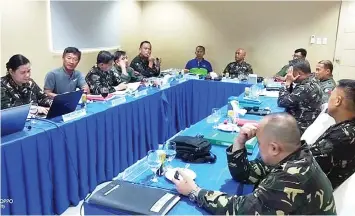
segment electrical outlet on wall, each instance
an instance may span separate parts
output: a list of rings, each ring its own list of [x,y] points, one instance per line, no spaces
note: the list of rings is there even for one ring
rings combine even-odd
[[[322,38],[317,38],[316,41],[317,46],[318,45],[322,44]]]
[[[316,35],[315,37],[315,35],[311,35],[310,42],[310,44],[314,44],[315,42]]]
[[[323,38],[322,43],[324,45],[328,44],[327,43],[327,38]]]

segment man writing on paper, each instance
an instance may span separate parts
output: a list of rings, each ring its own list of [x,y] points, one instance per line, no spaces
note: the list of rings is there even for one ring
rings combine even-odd
[[[112,93],[116,91],[125,90],[128,86],[124,83],[118,78],[113,74],[112,68],[114,57],[110,52],[106,51],[100,51],[97,57],[97,61],[96,65],[92,67],[92,68],[89,72],[86,77],[86,81],[89,85],[91,94],[96,95],[97,95],[101,94],[101,90],[104,88],[108,89],[109,93]]]
[[[302,135],[308,126],[310,126],[320,113],[321,112],[322,96],[322,92],[319,85],[317,80],[312,76],[310,67],[308,63],[303,60],[295,60],[286,77],[286,81],[285,86],[281,87],[279,93],[278,102],[278,106],[286,108],[286,111],[293,116],[296,120],[300,129]],[[293,87],[293,83],[296,83],[295,87]]]
[[[45,78],[44,92],[53,99],[57,94],[61,94],[74,91],[78,88],[83,90],[89,93],[89,88],[85,80],[84,76],[81,72],[76,70],[76,68],[80,61],[81,57],[81,52],[77,48],[73,47],[68,47],[64,50],[62,58],[63,62],[63,66],[48,72]]]
[[[331,94],[328,104],[328,114],[335,119],[336,124],[327,129],[324,134],[319,137],[311,147],[312,153],[319,164],[330,180],[334,189],[338,187],[341,184],[355,172],[355,80],[340,80],[338,85]]]
[[[160,69],[161,59],[155,58],[153,57],[151,53],[152,51],[152,47],[150,42],[148,41],[144,41],[142,42],[141,42],[139,51],[140,51],[139,55],[135,57],[132,61],[130,65],[135,71],[139,72],[142,76],[147,78],[157,76],[160,74]]]
[[[195,52],[196,58],[193,59],[187,62],[185,69],[189,71],[191,73],[202,75],[206,75],[213,71],[210,62],[204,59],[205,51],[205,47],[200,45],[196,47],[196,51]]]
[[[335,88],[336,84],[333,78],[332,72],[333,70],[333,65],[331,61],[327,60],[323,60],[319,62],[318,63],[316,69],[316,74],[315,72],[316,77],[320,82],[320,86],[323,93],[322,102],[322,104],[327,103],[330,95],[331,91]]]
[[[220,215],[238,215],[242,214],[253,215],[284,215],[293,214],[297,215],[324,214],[336,215],[336,209],[331,184],[316,162],[306,144],[300,142],[300,133],[294,118],[287,114],[272,114],[265,117],[259,124],[247,124],[243,126],[234,144],[227,149],[228,164],[231,175],[238,181],[244,183],[250,183],[258,185],[252,194],[242,196],[230,195],[217,191],[210,191],[199,188],[192,179],[181,170],[179,171],[183,178],[178,180],[174,179],[173,180],[179,193],[187,196],[210,213]],[[257,136],[262,161],[258,160],[249,162],[247,158],[247,152],[245,148],[245,142],[255,136]]]

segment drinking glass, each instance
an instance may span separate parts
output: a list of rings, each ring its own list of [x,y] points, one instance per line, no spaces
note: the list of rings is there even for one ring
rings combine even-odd
[[[104,103],[106,103],[106,97],[108,96],[109,92],[108,88],[107,87],[103,87],[100,89],[101,95],[104,99]]]
[[[150,180],[153,182],[158,182],[157,173],[157,172],[161,165],[162,164],[160,156],[158,152],[159,151],[154,150],[150,150],[148,153],[147,158],[147,163],[150,168],[154,174],[154,177]]]
[[[38,114],[38,103],[31,103],[30,110],[31,118],[36,118]],[[31,119],[31,124],[37,123],[36,122],[36,120],[35,119]]]
[[[170,169],[172,168],[171,163],[171,161],[175,158],[176,154],[176,143],[171,141],[167,141],[164,146],[165,147],[163,147],[166,154],[166,159],[168,163],[167,167],[165,168]]]
[[[221,114],[219,108],[213,108],[212,111],[212,116],[211,114],[214,124],[214,128],[217,128],[219,120],[220,120],[221,116]]]

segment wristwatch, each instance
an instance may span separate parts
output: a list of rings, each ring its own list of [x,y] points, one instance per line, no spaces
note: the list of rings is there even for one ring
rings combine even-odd
[[[197,188],[192,190],[188,195],[189,198],[191,202],[195,202],[197,201],[198,193],[200,190],[200,189],[198,186]]]

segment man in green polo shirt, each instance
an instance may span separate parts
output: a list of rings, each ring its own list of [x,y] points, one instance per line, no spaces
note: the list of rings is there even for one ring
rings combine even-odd
[[[293,56],[293,60],[298,59],[304,60],[309,63],[306,59],[307,53],[307,51],[305,49],[301,48],[295,50]],[[288,71],[288,69],[290,66],[292,60],[290,60],[288,64],[282,67],[279,72],[275,75],[275,78],[285,81],[285,77]]]

